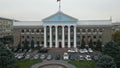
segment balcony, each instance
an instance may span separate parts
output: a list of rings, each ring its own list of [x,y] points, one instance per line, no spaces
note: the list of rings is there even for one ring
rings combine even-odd
[[[41,33],[37,33],[35,34],[39,34]]]
[[[22,33],[20,34],[24,34],[26,33]]]
[[[101,34],[99,35],[104,34],[102,32],[98,32],[98,34]]]
[[[88,32],[88,34],[93,34],[90,32]]]
[[[31,34],[28,32],[26,32],[26,34]]]
[[[94,34],[94,35],[98,33],[96,32],[91,33]]]
[[[87,33],[85,32],[80,33],[83,35]]]
[[[34,34],[36,33],[32,33],[30,34]]]

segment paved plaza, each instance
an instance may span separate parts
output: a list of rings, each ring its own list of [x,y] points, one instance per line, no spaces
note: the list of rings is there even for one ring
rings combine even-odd
[[[67,61],[58,60],[54,60],[48,61],[45,60],[41,63],[39,63],[32,66],[31,68],[76,68],[76,67],[72,65],[67,63]],[[45,65],[46,65],[46,66],[45,67]],[[49,65],[51,66],[48,66]]]

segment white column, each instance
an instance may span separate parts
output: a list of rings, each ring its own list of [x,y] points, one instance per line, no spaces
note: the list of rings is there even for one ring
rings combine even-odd
[[[76,48],[76,26],[74,26],[74,48]]]
[[[64,33],[64,26],[62,26],[62,48],[66,47],[64,46],[65,42]]]
[[[70,26],[68,26],[68,48],[70,48]]]
[[[44,26],[44,47],[46,48],[47,47],[46,44],[46,26]]]
[[[52,48],[52,27],[50,25],[50,48]]]
[[[55,44],[56,44],[55,47],[58,48],[58,30],[56,25],[55,30],[55,41],[56,39]]]

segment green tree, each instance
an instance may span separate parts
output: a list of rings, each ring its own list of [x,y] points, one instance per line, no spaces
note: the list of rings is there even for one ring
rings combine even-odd
[[[97,40],[96,49],[100,51],[102,50],[102,42],[99,40]]]
[[[115,63],[112,57],[105,55],[104,55],[97,61],[96,66],[96,68],[117,68]]]
[[[31,40],[31,48],[34,48],[34,42],[35,41]]]
[[[9,50],[5,48],[3,44],[0,44],[0,68],[15,68],[16,66],[16,60],[13,53]]]
[[[24,49],[29,49],[29,45],[27,39],[25,39],[24,45]]]
[[[112,36],[113,40],[117,43],[118,43],[120,47],[120,30],[116,31]]]
[[[104,47],[103,50],[103,54],[111,56],[113,59],[114,57],[114,60],[117,66],[117,68],[120,68],[120,48],[115,42],[111,41],[112,42],[108,42]]]
[[[82,39],[81,48],[85,48],[85,43],[84,39]]]
[[[17,47],[17,49],[21,49],[22,47],[20,42]]]
[[[93,42],[91,38],[89,42],[89,47],[93,49]]]

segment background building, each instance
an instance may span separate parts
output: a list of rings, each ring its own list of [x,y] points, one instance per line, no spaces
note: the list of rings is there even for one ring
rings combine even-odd
[[[12,35],[13,25],[13,19],[1,18],[0,16],[0,38],[3,38],[1,37]]]

